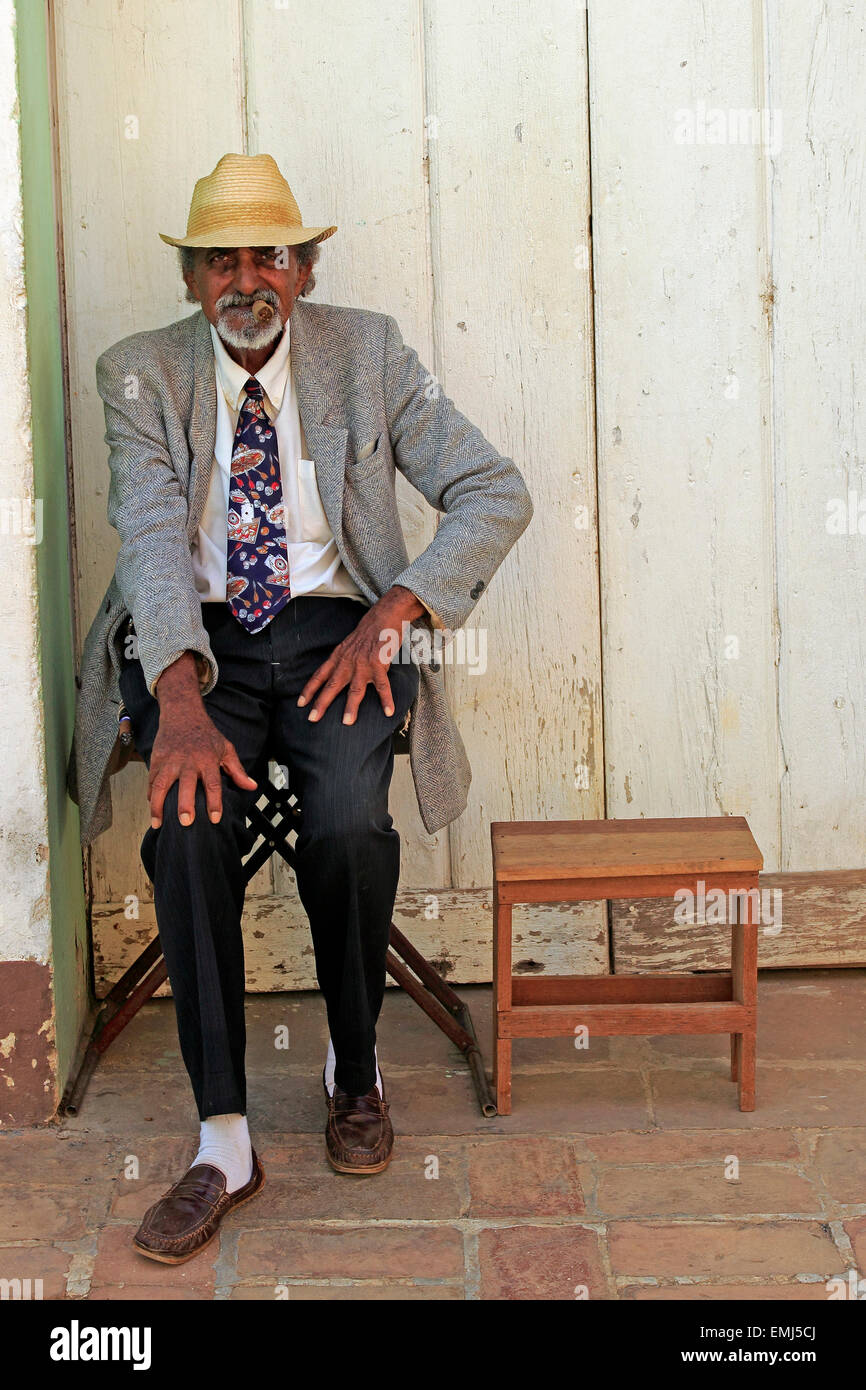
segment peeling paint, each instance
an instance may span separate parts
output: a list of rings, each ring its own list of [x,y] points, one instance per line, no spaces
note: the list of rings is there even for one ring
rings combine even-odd
[[[724,696],[720,702],[719,708],[721,728],[726,733],[735,733],[739,731],[740,725],[739,703],[734,696]]]

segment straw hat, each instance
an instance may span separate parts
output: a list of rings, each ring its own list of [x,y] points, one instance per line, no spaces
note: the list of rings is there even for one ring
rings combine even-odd
[[[196,182],[189,212],[186,237],[176,238],[160,233],[161,239],[168,244],[179,247],[226,247],[295,245],[312,240],[323,241],[337,230],[336,226],[305,227],[292,192],[273,158],[268,154],[249,155],[225,154],[211,173]]]

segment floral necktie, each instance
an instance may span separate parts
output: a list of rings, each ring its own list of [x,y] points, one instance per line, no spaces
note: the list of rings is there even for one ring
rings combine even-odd
[[[227,601],[233,614],[247,631],[254,633],[262,630],[291,597],[284,509],[276,432],[265,411],[262,386],[251,377],[245,384],[246,396],[241,407],[232,451],[228,518],[227,572]]]

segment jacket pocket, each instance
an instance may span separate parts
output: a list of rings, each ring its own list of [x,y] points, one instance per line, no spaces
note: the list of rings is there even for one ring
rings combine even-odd
[[[368,478],[383,477],[388,477],[392,471],[392,459],[390,441],[387,432],[379,436],[377,447],[362,459],[347,464],[346,471],[346,478],[353,483],[364,483]]]
[[[378,450],[382,441],[382,435],[380,434],[369,441],[365,443],[356,450],[355,457],[350,466],[356,466],[364,461]]]

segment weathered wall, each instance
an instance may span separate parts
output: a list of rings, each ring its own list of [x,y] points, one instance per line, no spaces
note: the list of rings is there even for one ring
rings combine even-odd
[[[65,770],[74,700],[64,408],[45,16],[41,4],[24,5],[17,16],[11,0],[1,0],[0,11],[0,370],[7,408],[6,446],[0,453],[1,542],[4,574],[0,607],[3,635],[4,714],[0,726],[0,1041],[0,1125],[23,1124],[50,1118],[68,1074],[86,1005],[86,934],[77,812],[65,793]]]

